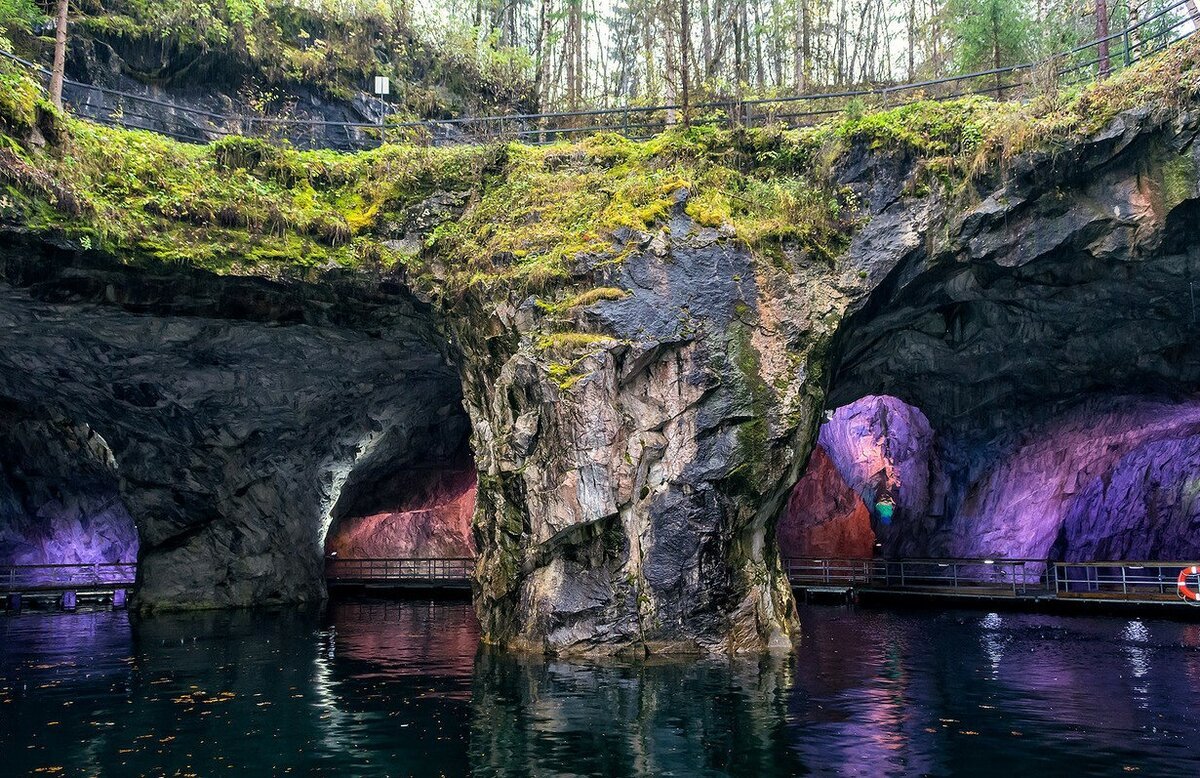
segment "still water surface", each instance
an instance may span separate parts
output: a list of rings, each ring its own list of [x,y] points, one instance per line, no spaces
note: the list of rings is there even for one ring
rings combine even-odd
[[[155,617],[132,626],[123,612],[0,617],[0,775],[539,775],[1006,775],[1196,775],[1200,759],[1200,626],[1166,621],[1000,614],[971,611],[893,611],[823,607],[801,608],[805,641],[791,660],[578,663],[477,652],[478,627],[467,603],[363,601],[334,603],[325,613],[226,613]]]

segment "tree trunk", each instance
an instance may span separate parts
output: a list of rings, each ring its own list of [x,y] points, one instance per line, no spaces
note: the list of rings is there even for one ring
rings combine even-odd
[[[993,69],[998,70],[1002,65],[1002,60],[999,9],[993,4],[991,12],[992,30],[993,62]],[[997,100],[1004,100],[1004,95],[1003,82],[1001,74],[997,72],[994,76],[996,87]]]
[[[664,87],[665,103],[667,107],[665,113],[665,124],[670,127],[678,121],[676,107],[679,94],[676,79],[679,73],[676,48],[678,43],[675,26],[674,3],[670,0],[664,0],[656,5],[656,16],[662,28]]]
[[[51,79],[49,90],[52,103],[60,110],[63,106],[62,94],[65,73],[68,15],[68,0],[58,0],[56,16],[56,28],[54,54]]]
[[[763,25],[761,19],[759,0],[754,0],[753,14],[754,20],[754,39],[756,67],[755,72],[756,86],[760,94],[763,92],[765,84],[764,69],[764,57],[762,43],[762,37]]]
[[[1108,36],[1109,32],[1109,27],[1107,5],[1107,0],[1096,0],[1095,10],[1098,45],[1099,73],[1101,78],[1107,77],[1111,72],[1111,65]]]
[[[690,99],[689,86],[690,74],[689,70],[690,30],[690,21],[689,0],[680,0],[680,82],[682,117],[685,127],[689,122],[689,103]]]
[[[535,54],[534,97],[536,101],[535,112],[541,112],[545,110],[547,97],[544,93],[546,86],[546,77],[550,58],[546,49],[548,42],[551,18],[550,12],[551,0],[542,0],[539,11],[538,28],[536,35],[534,50]]]
[[[907,73],[908,80],[913,83],[916,79],[915,70],[915,53],[917,44],[916,19],[916,0],[909,0],[907,7],[906,25],[907,29],[907,64],[908,68]]]
[[[1127,48],[1126,55],[1126,62],[1131,63],[1137,61],[1141,45],[1141,30],[1139,26],[1141,13],[1141,0],[1128,0],[1128,24],[1130,31],[1126,37],[1125,44]]]
[[[713,50],[711,8],[709,0],[700,0],[701,24],[701,36],[703,63],[702,71],[704,80],[711,80],[713,75]]]

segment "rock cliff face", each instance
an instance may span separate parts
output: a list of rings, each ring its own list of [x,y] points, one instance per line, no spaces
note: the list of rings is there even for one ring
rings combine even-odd
[[[321,551],[329,526],[427,540],[406,513],[443,509],[460,522],[467,493],[433,489],[412,503],[394,487],[416,470],[452,471],[461,464],[467,425],[476,466],[476,601],[486,642],[558,653],[785,649],[798,633],[792,599],[780,562],[775,526],[810,459],[826,409],[889,395],[833,414],[846,426],[886,433],[855,457],[832,428],[814,472],[839,469],[852,495],[828,480],[812,491],[841,501],[855,544],[866,538],[857,494],[877,536],[892,548],[978,549],[997,513],[990,502],[1023,466],[1029,430],[1046,429],[1083,398],[1152,394],[1183,405],[1200,378],[1191,278],[1200,264],[1197,117],[1179,112],[1125,114],[1098,136],[983,173],[951,197],[930,186],[914,154],[857,147],[837,167],[838,183],[854,191],[862,226],[835,262],[795,249],[770,258],[754,255],[727,230],[704,227],[690,216],[687,186],[654,231],[620,230],[612,256],[578,256],[566,286],[595,293],[546,301],[509,285],[502,293],[484,283],[424,306],[396,282],[279,283],[109,264],[9,234],[0,269],[0,396],[26,418],[67,420],[99,434],[111,453],[119,498],[139,529],[143,606],[244,604],[320,597]],[[1156,525],[1170,502],[1170,538],[1191,531],[1193,429],[1178,423],[1171,435],[1127,440],[1090,479],[1075,484],[1080,514],[1064,509],[1063,531],[1080,553],[1140,551],[1133,539],[1090,524],[1138,499],[1137,527]],[[1064,475],[1075,449],[1047,455]]]
[[[532,303],[492,309],[493,332],[485,340],[464,330],[464,392],[475,429],[474,446],[480,472],[478,602],[487,641],[554,651],[687,651],[787,647],[794,632],[793,606],[773,539],[773,522],[808,451],[808,431],[821,406],[810,360],[833,332],[827,323],[848,299],[814,262],[798,259],[791,272],[762,273],[747,252],[716,230],[701,228],[686,217],[682,192],[674,214],[659,235],[626,234],[631,253],[620,265],[581,266],[600,286],[624,290],[615,298],[569,311],[568,333],[535,338],[539,315]]]
[[[862,153],[846,161],[839,178],[858,193],[869,221],[833,268],[794,255],[775,265],[754,261],[723,235],[691,223],[680,208],[659,235],[627,234],[630,255],[619,266],[579,264],[577,275],[623,295],[570,310],[565,335],[534,340],[539,313],[530,302],[481,303],[490,328],[484,337],[461,331],[467,400],[480,470],[478,602],[485,640],[554,651],[738,649],[785,645],[794,632],[790,597],[780,572],[773,527],[811,449],[822,411],[873,394],[904,400],[862,412],[863,424],[906,428],[876,468],[845,461],[841,472],[874,514],[874,528],[893,552],[937,547],[974,552],[946,540],[944,518],[958,515],[963,483],[945,483],[929,450],[935,433],[945,434],[967,459],[1002,432],[1046,421],[1080,398],[1136,388],[1161,393],[1192,391],[1200,374],[1189,282],[1200,248],[1192,229],[1198,214],[1195,115],[1126,113],[1101,134],[1068,149],[1020,158],[976,183],[973,207],[933,196],[913,197],[917,172],[905,156]],[[951,530],[977,540],[980,532],[950,522]]]

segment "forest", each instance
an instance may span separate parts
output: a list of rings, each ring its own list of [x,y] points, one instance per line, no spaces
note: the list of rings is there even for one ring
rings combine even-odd
[[[677,105],[686,108],[716,99],[762,99],[867,86],[906,83],[1042,60],[1090,41],[1112,39],[1078,56],[1099,73],[1136,58],[1171,29],[1200,20],[1197,0],[506,0],[70,0],[71,24],[100,34],[241,58],[267,83],[286,81],[324,85],[329,92],[364,90],[373,75],[387,75],[397,83],[397,102],[414,115],[567,111],[630,106]],[[56,0],[0,0],[0,26],[12,40],[52,39]],[[482,98],[448,109],[427,89],[433,79]]]

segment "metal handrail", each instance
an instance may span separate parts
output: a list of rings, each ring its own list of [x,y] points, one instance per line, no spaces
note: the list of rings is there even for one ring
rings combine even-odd
[[[253,135],[253,130],[284,131],[303,127],[308,129],[307,138],[290,137],[290,141],[307,140],[310,146],[354,150],[387,143],[389,131],[423,130],[446,141],[456,139],[439,128],[455,128],[471,137],[456,140],[472,140],[508,137],[533,139],[537,142],[605,130],[625,132],[669,127],[666,119],[630,125],[629,116],[683,111],[683,106],[670,104],[527,114],[509,114],[416,121],[372,123],[224,115],[129,92],[65,79],[66,86],[167,108],[204,126],[187,128],[196,138],[179,131],[179,125],[147,126],[126,121],[123,115],[104,114],[74,107],[76,112],[98,122],[141,129],[173,137],[186,142],[206,142],[213,137]],[[1021,73],[1058,59],[1068,58],[1116,39],[1131,40],[1131,34],[1184,8],[1191,0],[1179,0],[1130,26],[1039,61],[902,84],[880,84],[858,89],[747,100],[724,99],[691,104],[689,111],[700,112],[718,110],[728,112],[731,121],[749,124],[780,121],[785,118],[797,123],[836,113],[840,108],[826,108],[780,115],[770,108],[792,104],[874,97],[886,100],[889,96],[946,85]],[[1012,84],[999,84],[981,89],[963,89],[926,98],[944,100],[971,94],[992,94],[1021,88],[1023,81]],[[1184,32],[1180,39],[1196,33],[1196,25],[1187,15],[1166,29],[1158,32],[1142,43],[1162,37],[1191,22],[1193,28]],[[47,68],[0,49],[1,55],[48,76]],[[314,130],[340,128],[342,139],[315,138]],[[1099,58],[1058,72],[1059,77],[1097,66]],[[1166,46],[1159,46],[1134,57],[1127,51],[1123,66],[1157,52]],[[570,120],[596,118],[582,127],[569,127]],[[765,107],[769,110],[755,116],[753,110]],[[146,125],[156,120],[143,115]]]
[[[1178,571],[1198,563],[1187,561],[1142,561],[1136,560],[1075,562],[1030,558],[925,558],[883,559],[885,558],[785,558],[785,570],[790,581],[799,586],[860,584],[874,589],[923,590],[949,593],[986,590],[991,594],[1006,591],[1015,596],[1033,593],[1043,596],[1155,601],[1170,600],[1175,593]]]
[[[326,579],[333,581],[372,581],[437,580],[460,581],[469,580],[476,560],[465,557],[412,557],[408,558],[327,558],[326,563]]]
[[[1087,562],[1062,561],[1054,563],[1055,595],[1066,597],[1096,597],[1104,599],[1131,599],[1153,595],[1159,598],[1173,599],[1176,594],[1178,572],[1193,565],[1197,562],[1155,561]]]
[[[90,588],[101,586],[131,586],[136,582],[137,566],[136,562],[106,562],[102,563],[60,563],[36,565],[0,565],[0,590],[11,592],[21,590],[56,588],[71,586]]]

